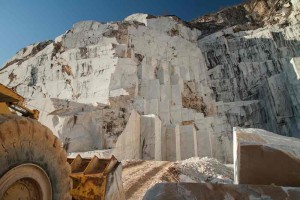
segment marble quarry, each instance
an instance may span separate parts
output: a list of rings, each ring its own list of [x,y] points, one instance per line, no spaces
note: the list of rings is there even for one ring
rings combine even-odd
[[[260,128],[282,135],[300,138],[300,41],[299,4],[298,0],[293,0],[289,3],[291,10],[287,19],[289,23],[270,25],[250,30],[240,30],[233,26],[205,35],[193,25],[174,16],[163,16],[157,17],[146,14],[134,14],[119,22],[102,23],[95,21],[84,21],[74,24],[72,29],[52,40],[30,45],[22,49],[1,67],[0,82],[13,89],[26,98],[26,106],[41,111],[40,121],[49,128],[63,141],[65,149],[69,152],[103,151],[115,154],[118,159],[180,160],[196,156],[207,156],[216,158],[226,163],[233,163],[232,147],[233,143],[232,128],[236,126],[250,128]]]
[[[250,128],[244,128],[234,127],[233,130],[234,180],[234,184],[227,182],[220,183],[212,182],[206,179],[200,182],[190,182],[180,181],[171,183],[166,182],[158,183],[151,187],[144,195],[143,200],[176,199],[241,199],[257,199],[261,200],[265,199],[276,200],[286,199],[293,200],[299,199],[300,195],[300,139],[280,135],[260,129]],[[204,169],[199,165],[197,169]],[[197,177],[201,176],[199,173]],[[186,162],[185,166],[188,166]]]

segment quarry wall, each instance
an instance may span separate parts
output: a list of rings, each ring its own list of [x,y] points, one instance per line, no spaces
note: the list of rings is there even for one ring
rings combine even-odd
[[[233,161],[232,152],[232,127],[237,126],[265,129],[283,135],[300,137],[299,105],[300,97],[299,87],[300,53],[300,25],[297,20],[298,14],[297,2],[291,2],[290,24],[277,24],[247,31],[239,30],[235,27],[230,27],[206,36],[199,30],[188,25],[175,16],[156,17],[145,14],[134,14],[120,22],[104,23],[93,21],[78,22],[68,31],[54,40],[31,45],[21,50],[3,66],[0,72],[0,81],[26,98],[26,106],[41,110],[40,121],[51,129],[64,143],[64,147],[70,152],[110,149],[120,159],[131,159],[180,160],[195,156],[210,156],[229,163]]]

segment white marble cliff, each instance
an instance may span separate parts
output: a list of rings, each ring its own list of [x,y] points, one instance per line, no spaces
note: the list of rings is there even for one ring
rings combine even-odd
[[[266,129],[275,133],[300,138],[300,33],[299,0],[285,1],[279,19],[276,23],[245,30],[236,25],[226,27],[211,33],[190,23],[185,22],[174,16],[155,17],[147,14],[134,14],[119,22],[103,23],[92,21],[78,22],[68,31],[54,40],[31,45],[21,50],[1,67],[0,82],[12,88],[27,99],[26,106],[41,110],[40,121],[54,132],[64,143],[64,147],[70,152],[79,152],[108,149],[120,159],[180,160],[195,156],[210,156],[226,162],[232,162],[232,127],[236,126]]]

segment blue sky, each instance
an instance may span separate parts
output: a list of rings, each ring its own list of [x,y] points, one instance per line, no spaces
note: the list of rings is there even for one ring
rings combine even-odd
[[[160,15],[169,14],[176,15],[184,20],[188,21],[207,13],[214,12],[223,7],[240,3],[242,0],[163,0],[0,0],[0,66],[22,48],[36,42],[52,39],[70,29],[74,23],[84,20],[95,20],[103,22],[122,20],[127,16],[134,13],[147,13],[155,15]]]

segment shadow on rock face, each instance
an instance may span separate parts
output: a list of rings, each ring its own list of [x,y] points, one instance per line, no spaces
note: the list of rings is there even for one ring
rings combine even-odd
[[[235,34],[223,34],[212,41],[209,37],[199,40],[200,47],[203,52],[207,66],[209,76],[214,97],[216,101],[230,102],[259,100],[255,106],[242,107],[243,112],[235,113],[230,111],[224,111],[227,118],[232,126],[250,127],[262,128],[279,134],[297,137],[300,137],[298,125],[300,113],[298,107],[300,101],[296,98],[300,82],[298,81],[296,73],[296,68],[290,63],[292,58],[300,56],[300,40],[289,40],[285,39],[288,34],[284,35],[280,32],[261,30],[261,32],[266,31],[265,35],[271,35],[271,38],[260,38],[253,33],[252,35],[238,36]],[[292,29],[288,28],[284,31],[294,34]]]

